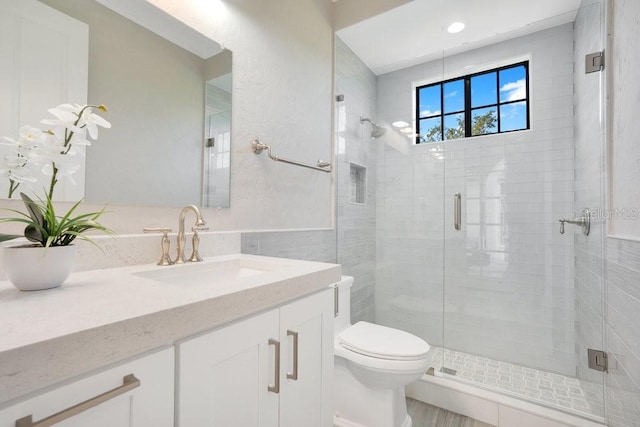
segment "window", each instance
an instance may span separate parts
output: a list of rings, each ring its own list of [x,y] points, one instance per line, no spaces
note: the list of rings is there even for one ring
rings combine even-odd
[[[529,129],[529,105],[528,62],[520,63],[416,88],[416,112],[417,132],[416,143],[434,142],[488,134],[501,133]]]

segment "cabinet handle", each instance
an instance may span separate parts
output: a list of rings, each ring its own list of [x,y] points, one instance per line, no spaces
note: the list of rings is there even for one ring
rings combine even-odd
[[[461,214],[461,194],[459,193],[455,193],[454,196],[454,229],[456,230],[460,230],[461,228],[462,215]]]
[[[268,391],[278,394],[280,390],[280,342],[277,340],[271,338],[267,341],[269,345],[275,345],[274,368],[274,384],[268,384]]]
[[[124,376],[122,385],[92,398],[50,416],[39,421],[33,422],[31,414],[15,421],[15,427],[48,427],[79,414],[89,409],[114,398],[140,386],[142,382],[132,374]]]
[[[296,380],[298,379],[298,332],[290,331],[292,330],[287,330],[287,336],[293,336],[293,372],[287,372],[287,379]]]

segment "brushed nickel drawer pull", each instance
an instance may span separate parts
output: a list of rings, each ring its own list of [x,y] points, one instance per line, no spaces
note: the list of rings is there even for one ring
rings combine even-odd
[[[91,408],[101,404],[140,386],[141,382],[132,374],[124,376],[122,385],[64,410],[41,420],[34,422],[31,414],[15,421],[15,427],[48,427],[79,414]]]
[[[271,338],[267,341],[269,345],[275,345],[274,366],[274,384],[268,384],[268,391],[278,394],[280,390],[280,342],[277,340]]]
[[[298,336],[299,336],[298,332],[290,331],[292,330],[287,330],[287,336],[293,336],[293,372],[287,372],[287,379],[298,380]]]

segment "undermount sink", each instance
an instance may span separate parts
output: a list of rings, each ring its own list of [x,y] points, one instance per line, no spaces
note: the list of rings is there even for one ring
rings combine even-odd
[[[287,267],[285,263],[272,262],[248,258],[240,257],[204,262],[169,266],[147,271],[137,272],[132,274],[139,277],[153,280],[169,284],[194,286],[201,285],[210,285],[214,283],[226,283],[267,273],[280,270]]]

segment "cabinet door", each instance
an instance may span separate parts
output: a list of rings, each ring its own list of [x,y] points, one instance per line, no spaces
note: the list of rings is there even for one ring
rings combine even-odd
[[[275,384],[276,360],[276,344],[269,344],[269,338],[278,340],[278,310],[273,310],[263,314],[235,323],[180,343],[177,348],[179,372],[178,395],[178,426],[183,427],[205,427],[215,426],[270,427],[278,425],[278,394],[268,391],[269,384]]]
[[[327,427],[333,425],[332,396],[333,372],[333,326],[334,320],[333,291],[327,290],[282,307],[280,314],[280,337],[282,344],[281,373],[280,420],[281,427],[311,427],[318,426]]]
[[[54,425],[58,427],[144,427],[148,426],[167,427],[173,426],[174,418],[174,347],[161,351],[83,378],[69,382],[25,400],[0,411],[0,427],[16,427],[16,421],[30,415],[34,424],[55,414],[62,413],[62,418],[71,413],[75,414]],[[98,405],[79,412],[66,410],[84,401],[96,402],[93,398],[111,390],[114,390],[113,396]],[[130,382],[124,382],[125,376]],[[23,425],[32,425],[25,421]]]

